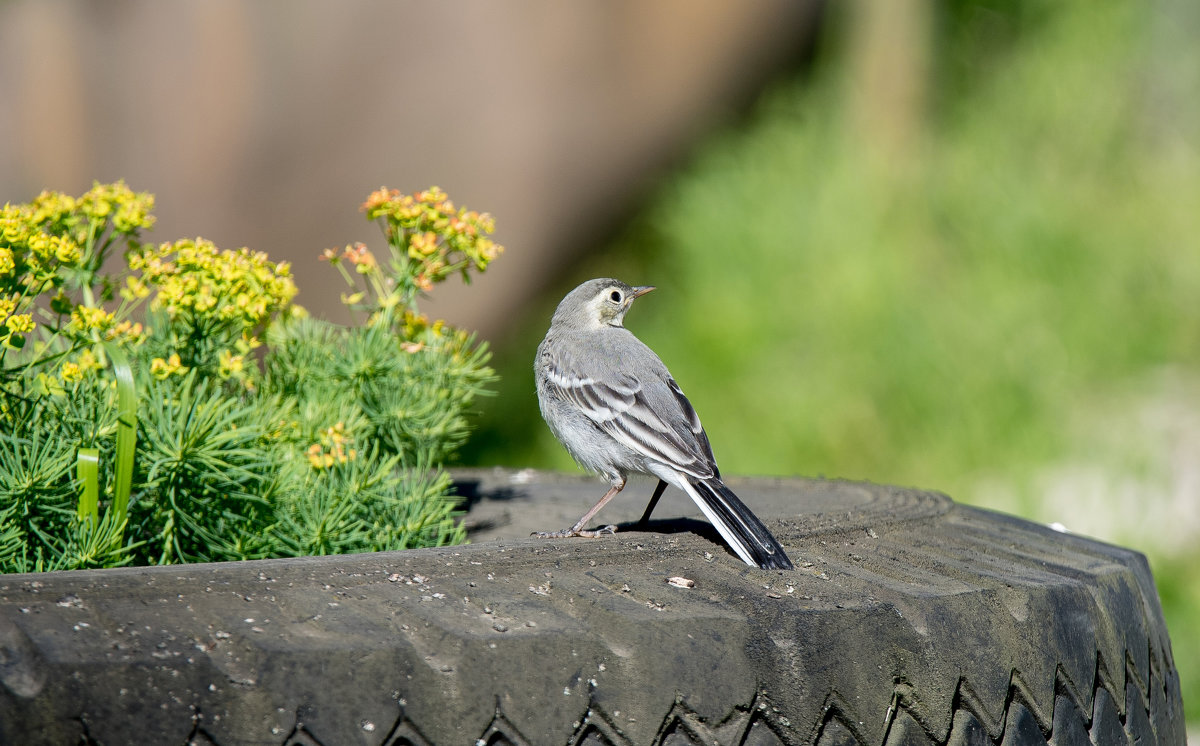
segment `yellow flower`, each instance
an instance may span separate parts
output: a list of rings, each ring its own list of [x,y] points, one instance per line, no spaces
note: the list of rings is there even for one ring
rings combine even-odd
[[[90,349],[86,349],[78,356],[77,363],[82,371],[99,370],[103,366]]]
[[[51,242],[51,236],[44,233],[38,232],[27,237],[26,244],[30,252],[37,257],[43,259],[47,259],[54,253]]]
[[[311,466],[316,469],[322,469],[356,460],[357,450],[350,447],[353,442],[353,437],[346,433],[344,422],[338,422],[333,426],[325,429],[319,433],[319,442],[310,445],[306,452],[306,456]]]
[[[332,458],[325,454],[320,444],[312,444],[307,450],[306,455],[312,467],[317,469],[326,468],[332,465]]]
[[[134,346],[142,344],[145,341],[146,333],[141,323],[124,320],[105,332],[105,338],[111,340],[116,339],[120,339]]]
[[[235,355],[227,349],[220,352],[218,358],[219,367],[218,374],[222,379],[235,378],[241,378],[244,374],[244,355]]]
[[[90,307],[81,305],[73,308],[71,325],[81,331],[85,331],[94,329],[99,330],[106,329],[114,323],[114,317],[112,313],[106,311],[102,308]]]
[[[121,290],[121,297],[128,300],[144,299],[150,295],[150,289],[140,277],[131,275],[126,278],[126,287]]]
[[[438,247],[438,235],[430,231],[425,231],[411,236],[409,247],[409,255],[416,260],[435,252]]]
[[[156,219],[150,214],[154,207],[154,196],[147,193],[134,193],[122,180],[112,184],[103,184],[95,183],[91,189],[71,205],[71,211],[77,210],[92,223],[103,223],[111,218],[113,228],[117,233],[132,235],[142,228],[150,228]],[[46,200],[48,211],[52,200]]]
[[[82,380],[84,376],[84,370],[75,362],[68,361],[63,363],[60,373],[62,380],[67,383],[73,383]]]
[[[241,338],[235,341],[235,347],[242,356],[261,346],[262,342],[256,337],[244,331]]]
[[[160,380],[164,380],[173,374],[182,375],[189,369],[181,364],[181,360],[178,354],[172,352],[165,361],[163,358],[154,358],[151,362],[150,372],[156,378]]]
[[[476,242],[476,248],[484,266],[493,259],[494,259],[503,251],[503,247],[486,238],[481,238]]]
[[[361,274],[365,274],[375,267],[377,263],[373,254],[365,244],[360,242],[346,247],[343,253],[344,258],[356,266],[357,271]]]
[[[14,314],[8,316],[5,325],[11,334],[20,334],[32,331],[36,326],[31,314]]]
[[[398,190],[383,187],[371,193],[363,204],[360,209],[367,214],[369,219],[374,219],[380,216],[390,203],[400,197]]]
[[[436,186],[432,186],[427,190],[419,192],[415,195],[418,201],[433,205],[438,205],[447,199],[446,193]]]
[[[185,240],[146,249],[139,256],[131,257],[130,266],[143,268],[143,281],[159,289],[152,306],[164,310],[172,317],[214,318],[249,328],[265,322],[274,313],[286,307],[296,292],[288,263],[272,264],[263,252],[251,252],[245,248],[235,251],[221,251],[210,240]],[[175,261],[164,261],[173,255]]]
[[[54,256],[60,263],[67,264],[73,264],[79,261],[81,254],[79,246],[72,240],[68,237],[60,236],[52,236],[50,239],[50,247]]]
[[[76,210],[78,203],[73,197],[61,193],[44,190],[30,203],[30,219],[33,224],[42,226],[59,224],[63,222]]]

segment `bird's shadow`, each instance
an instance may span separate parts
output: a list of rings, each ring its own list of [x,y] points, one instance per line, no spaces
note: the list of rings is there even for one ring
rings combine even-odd
[[[636,534],[653,534],[668,535],[686,533],[696,534],[729,552],[720,534],[712,524],[704,520],[687,517],[651,519],[647,521],[633,520],[614,524],[618,536],[630,536]],[[470,477],[460,477],[453,480],[453,492],[460,501],[459,508],[468,512],[482,500],[510,500],[526,497],[528,492],[518,487],[483,487],[482,480]],[[495,528],[496,524],[491,521],[472,526],[475,532]],[[606,525],[602,514],[593,521],[593,530]]]
[[[678,517],[677,518],[653,519],[645,522],[629,521],[616,524],[616,536],[628,539],[635,534],[652,534],[669,535],[687,533],[698,535],[713,544],[712,553],[724,552],[735,558],[738,556],[727,546],[717,530],[710,522],[694,518]]]
[[[714,526],[706,521],[693,518],[679,517],[675,518],[653,519],[645,522],[637,521],[628,521],[615,524],[618,536],[637,533],[656,534],[668,534],[691,533],[701,536],[720,546],[724,546],[724,542]]]

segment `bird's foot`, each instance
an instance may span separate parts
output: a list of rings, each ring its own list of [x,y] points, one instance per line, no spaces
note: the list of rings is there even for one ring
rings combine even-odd
[[[576,537],[596,538],[605,535],[612,535],[616,533],[616,526],[611,524],[595,530],[582,530],[566,529],[558,531],[542,532],[532,532],[531,536],[539,538],[556,539]]]

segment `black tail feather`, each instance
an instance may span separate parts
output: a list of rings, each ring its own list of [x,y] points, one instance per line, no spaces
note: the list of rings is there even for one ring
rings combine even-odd
[[[759,567],[763,569],[793,569],[793,565],[783,548],[757,516],[717,477],[705,481],[697,480],[691,482],[697,493],[722,521],[729,530],[739,539]]]

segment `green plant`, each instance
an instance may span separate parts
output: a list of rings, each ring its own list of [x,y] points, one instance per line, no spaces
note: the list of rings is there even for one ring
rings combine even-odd
[[[424,318],[416,306],[421,295],[452,272],[482,271],[502,249],[491,241],[492,218],[457,208],[436,188],[408,196],[384,189],[370,196],[363,211],[381,222],[391,258],[381,266],[364,244],[326,254],[349,281],[366,283],[346,303],[368,314],[362,326],[344,327],[313,320],[290,301],[295,293],[288,266],[246,249],[227,251],[199,238],[153,245],[139,241],[139,231],[153,224],[151,197],[118,185],[99,185],[79,199],[46,191],[29,205],[5,205],[0,221],[0,572],[236,559],[405,548],[463,541],[443,464],[467,436],[466,412],[492,379],[486,347],[464,332]],[[107,254],[123,245],[126,269],[113,278],[100,272]]]
[[[494,377],[487,365],[488,351],[467,333],[427,319],[417,311],[417,298],[451,274],[483,271],[502,249],[488,238],[494,227],[490,216],[455,207],[437,187],[408,196],[386,188],[374,192],[362,206],[369,219],[379,220],[389,251],[382,261],[362,243],[324,252],[323,257],[339,271],[353,291],[342,298],[350,308],[367,316],[362,326],[345,328],[310,319],[293,319],[270,330],[262,390],[292,404],[291,420],[297,444],[308,444],[304,460],[291,460],[286,467],[293,476],[281,491],[280,553],[328,553],[353,545],[376,550],[461,542],[465,535],[452,518],[454,505],[443,498],[450,481],[440,466],[465,439],[468,431],[467,410]]]

